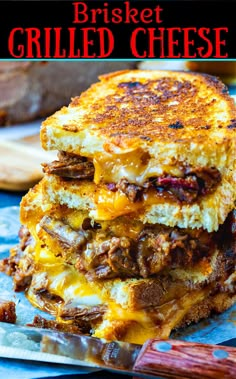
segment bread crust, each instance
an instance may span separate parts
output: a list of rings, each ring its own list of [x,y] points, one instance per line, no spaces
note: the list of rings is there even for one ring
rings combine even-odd
[[[187,159],[189,153],[194,151],[197,146],[205,156],[212,155],[215,145],[226,145],[235,135],[236,110],[233,99],[229,95],[226,86],[214,76],[189,72],[142,70],[128,70],[100,76],[100,82],[94,84],[79,97],[74,98],[68,107],[64,107],[43,122],[41,133],[42,144],[45,149],[55,149],[78,153],[90,157],[99,152],[122,153],[135,150],[137,146],[141,147],[151,155],[181,157],[182,152]]]

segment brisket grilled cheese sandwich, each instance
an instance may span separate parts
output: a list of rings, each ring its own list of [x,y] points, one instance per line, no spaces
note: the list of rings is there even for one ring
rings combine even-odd
[[[234,189],[235,177],[235,157],[236,153],[235,140],[236,113],[233,99],[229,97],[226,87],[213,76],[183,72],[143,71],[136,70],[120,72],[102,76],[100,82],[95,84],[78,98],[73,99],[70,105],[61,109],[43,123],[41,131],[42,146],[46,149],[56,149],[60,151],[59,160],[51,165],[45,167],[45,172],[51,174],[46,184],[49,190],[56,187],[57,191],[52,190],[50,195],[52,200],[74,204],[84,207],[84,199],[89,205],[91,216],[101,219],[112,219],[123,214],[138,211],[143,222],[162,223],[172,226],[198,228],[203,227],[210,232],[217,229],[232,209],[236,197]],[[86,190],[81,187],[81,179]],[[81,199],[81,192],[86,193]],[[69,183],[64,180],[71,179]]]
[[[236,243],[235,239],[236,163],[236,108],[224,85],[217,78],[207,75],[183,72],[131,70],[112,73],[104,76],[81,95],[43,122],[41,130],[42,146],[48,150],[58,150],[58,159],[50,164],[43,164],[44,178],[22,198],[20,216],[22,225],[19,245],[11,250],[11,256],[1,262],[1,269],[14,277],[15,291],[25,290],[26,295],[33,305],[54,314],[58,323],[77,327],[82,332],[98,337],[140,343],[151,337],[168,338],[172,330],[207,317],[213,312],[222,312],[236,302]]]

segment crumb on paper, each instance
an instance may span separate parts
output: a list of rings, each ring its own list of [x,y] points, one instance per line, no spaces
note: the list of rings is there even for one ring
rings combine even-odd
[[[49,320],[40,316],[41,315],[36,315],[34,318],[33,322],[31,323],[26,324],[26,326],[34,327],[39,328],[56,330],[62,332],[67,332],[75,334],[81,334],[82,332],[80,327],[76,325],[67,323],[61,323],[54,320]]]
[[[16,306],[14,302],[12,301],[4,300],[0,299],[0,322],[5,322],[14,324],[16,321]]]

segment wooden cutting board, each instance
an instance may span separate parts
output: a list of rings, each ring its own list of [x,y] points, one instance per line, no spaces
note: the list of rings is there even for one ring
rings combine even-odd
[[[41,163],[50,162],[56,158],[56,152],[48,152],[43,150],[40,144],[40,139],[39,134],[29,136],[16,140],[0,140],[0,189],[15,191],[24,191],[34,186],[43,176]]]

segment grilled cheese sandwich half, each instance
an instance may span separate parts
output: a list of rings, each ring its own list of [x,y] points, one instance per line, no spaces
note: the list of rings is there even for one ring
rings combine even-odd
[[[114,210],[114,201],[121,205],[124,213],[138,211],[142,213],[145,222],[155,222],[194,228],[204,227],[209,231],[216,230],[224,221],[228,213],[234,208],[236,179],[235,169],[236,163],[236,107],[225,86],[215,77],[195,73],[183,72],[133,70],[118,72],[103,76],[78,98],[74,98],[69,106],[63,108],[43,122],[41,132],[42,145],[46,150],[54,149],[59,150],[58,160],[44,166],[44,172],[53,177],[47,178],[50,188],[57,187],[57,176],[61,190],[71,188],[71,198],[64,193],[61,197],[70,208],[72,202],[79,204],[81,200],[75,198],[75,192],[80,193],[83,185],[89,189],[82,192],[89,197],[89,206],[95,218],[113,218],[122,214],[122,210]],[[97,185],[92,187],[86,181]],[[91,188],[94,193],[91,197]]]
[[[212,311],[222,312],[235,302],[235,241],[232,220],[227,221],[222,230],[211,235],[204,231],[169,230],[166,226],[149,225],[145,234],[142,229],[144,225],[139,221],[132,218],[118,218],[112,222],[102,222],[101,225],[91,223],[86,212],[51,203],[44,197],[41,182],[23,198],[21,206],[21,220],[28,231],[22,234],[20,247],[12,249],[11,256],[5,263],[5,267],[14,267],[13,277],[17,290],[23,279],[27,297],[33,305],[54,315],[59,323],[78,325],[94,336],[109,339],[118,339],[131,342],[142,343],[148,338],[156,337],[165,338],[176,328],[210,315]],[[165,257],[169,240],[167,236],[173,235],[174,261],[168,261],[165,267],[147,277],[143,277],[139,272],[130,277],[127,273],[129,263],[127,250],[128,246],[123,236],[137,241],[141,232],[138,258]],[[86,260],[93,258],[96,265],[105,270],[105,263],[110,264],[120,262],[118,274],[112,277],[91,277],[91,272],[86,272]],[[106,248],[108,240],[114,238],[124,241],[116,248],[112,247],[108,256]],[[195,249],[188,267],[184,262],[178,267],[178,257],[187,260],[191,249]],[[197,250],[197,240],[193,240],[196,232],[199,239],[204,243]],[[152,244],[147,245],[146,235],[155,241],[156,251]],[[134,257],[130,266],[131,272],[138,259]],[[188,241],[188,232],[190,236],[188,252],[184,250]],[[144,258],[143,267],[148,268]],[[81,256],[85,261],[81,267]],[[94,247],[93,255],[89,254]],[[92,244],[97,243],[97,248]]]

